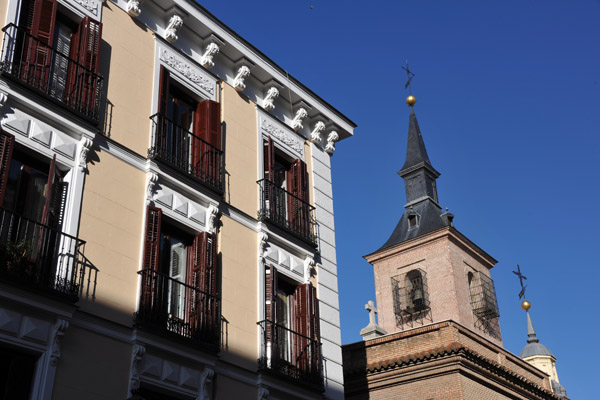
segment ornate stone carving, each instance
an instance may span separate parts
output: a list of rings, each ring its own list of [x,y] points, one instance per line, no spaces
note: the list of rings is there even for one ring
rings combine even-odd
[[[260,232],[259,235],[259,245],[260,257],[264,259],[265,258],[267,254],[267,250],[269,246],[268,241],[268,234],[265,232]]]
[[[54,332],[52,340],[51,347],[50,365],[56,366],[60,357],[61,357],[60,348],[62,340],[63,339],[65,330],[69,327],[69,324],[66,320],[58,319],[56,323],[54,328]]]
[[[292,122],[292,128],[296,131],[297,131],[303,128],[302,121],[302,120],[308,116],[308,111],[304,108],[302,107],[298,109]]]
[[[140,4],[140,0],[129,0],[129,1],[126,6],[126,10],[131,17],[136,17],[140,15],[141,13]]]
[[[86,137],[83,137],[81,141],[80,156],[80,161],[79,165],[82,170],[86,169],[87,159],[87,155],[93,143],[92,140]]]
[[[8,100],[8,94],[0,91],[0,107],[4,106],[4,105]]]
[[[183,24],[182,18],[175,14],[170,18],[169,23],[165,31],[164,35],[166,40],[171,43],[175,42],[178,38],[177,34],[177,30],[181,28]]]
[[[311,133],[311,141],[314,143],[322,141],[321,136],[321,132],[325,130],[325,123],[321,121],[318,121],[315,125],[313,130]]]
[[[279,92],[278,89],[272,86],[273,87],[270,87],[265,98],[263,102],[263,106],[266,110],[271,111],[275,109],[275,107],[274,100],[279,96]]]
[[[237,74],[233,82],[233,87],[238,91],[243,91],[246,87],[246,83],[245,85],[244,81],[250,74],[250,69],[248,66],[242,65],[238,70]]]
[[[314,259],[311,255],[307,255],[304,261],[304,279],[305,283],[309,283],[312,274],[313,268],[314,268],[316,264]]]
[[[328,154],[332,155],[335,150],[335,143],[339,138],[339,134],[335,131],[331,131],[328,136],[327,139],[327,144],[325,148],[325,150]]]
[[[197,400],[210,400],[212,396],[212,386],[214,374],[214,370],[208,367],[205,367],[202,373],[200,380],[200,390],[198,395]]]
[[[264,387],[259,387],[258,392],[258,400],[268,400],[270,394],[268,389]]]
[[[140,378],[141,373],[140,368],[143,357],[146,351],[145,346],[138,344],[134,344],[132,351],[131,367],[130,374],[130,379],[128,397],[129,398],[133,396],[133,392],[139,389],[140,385],[141,377]]]
[[[210,43],[206,48],[206,49],[200,60],[200,64],[206,68],[208,69],[213,68],[215,64],[214,65],[213,57],[217,55],[219,52],[219,46],[215,43]]]
[[[156,185],[158,180],[158,175],[155,173],[151,172],[147,175],[146,194],[146,198],[147,202],[149,202],[153,199],[154,193],[156,189]]]
[[[216,233],[217,224],[218,216],[218,207],[215,207],[217,206],[211,204],[207,210],[207,219],[208,221],[207,228],[210,233]]]
[[[159,59],[172,68],[183,75],[184,77],[200,87],[207,92],[212,95],[214,94],[215,86],[208,78],[201,76],[198,70],[191,65],[181,60],[173,53],[164,48],[159,55]]]
[[[94,16],[98,16],[98,9],[99,1],[97,0],[75,0],[76,4],[77,3],[87,10],[91,12]]]
[[[302,141],[296,135],[289,131],[284,130],[279,127],[273,122],[268,119],[263,118],[261,122],[261,126],[264,132],[273,137],[276,138],[296,152],[302,156],[304,151],[304,146]]]

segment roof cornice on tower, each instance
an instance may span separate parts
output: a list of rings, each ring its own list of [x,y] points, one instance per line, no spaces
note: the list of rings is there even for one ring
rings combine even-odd
[[[448,226],[408,240],[387,248],[368,254],[363,257],[371,264],[378,262],[387,258],[395,256],[400,253],[411,250],[417,247],[428,245],[434,241],[446,238],[467,252],[472,256],[490,269],[493,268],[498,261],[453,227]]]

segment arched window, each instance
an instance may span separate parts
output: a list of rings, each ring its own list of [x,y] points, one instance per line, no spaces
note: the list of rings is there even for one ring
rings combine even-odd
[[[427,308],[428,300],[426,294],[426,289],[424,285],[424,281],[423,276],[420,270],[410,270],[406,275],[406,286],[408,298],[407,300],[413,311],[421,311]]]

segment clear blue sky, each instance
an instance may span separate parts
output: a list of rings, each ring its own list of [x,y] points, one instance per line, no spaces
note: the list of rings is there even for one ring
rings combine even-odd
[[[600,0],[438,1],[429,0],[411,1],[290,0],[234,1],[200,1],[207,9],[359,125],[354,137],[339,143],[332,159],[343,344],[361,340],[358,331],[369,322],[364,303],[375,298],[372,267],[361,257],[379,248],[387,239],[401,215],[405,201],[402,180],[396,174],[404,162],[409,108],[404,104],[406,75],[400,68],[407,58],[415,74],[413,92],[419,100],[415,109],[433,166],[443,174],[438,180],[440,203],[455,214],[455,227],[499,261],[492,273],[498,295],[504,347],[518,355],[526,343],[525,315],[518,305],[519,282],[512,273],[518,262],[528,279],[527,297],[532,303],[531,315],[539,338],[556,356],[559,376],[571,399],[597,399],[600,350],[596,343],[599,335],[600,249],[600,42]]]

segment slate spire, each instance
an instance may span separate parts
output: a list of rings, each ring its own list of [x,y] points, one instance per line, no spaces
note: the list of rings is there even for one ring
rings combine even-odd
[[[409,120],[409,125],[407,145],[406,160],[402,168],[398,173],[404,180],[407,200],[407,206],[416,201],[424,200],[429,198],[437,204],[438,200],[436,185],[435,181],[441,174],[434,169],[429,159],[413,106],[411,108]]]
[[[444,227],[453,226],[453,215],[448,212],[444,212],[438,202],[436,180],[441,174],[434,169],[429,158],[413,107],[416,100],[410,95],[406,102],[411,107],[409,119],[409,123],[406,158],[404,165],[398,174],[403,178],[406,192],[406,199],[405,210],[392,235],[380,249],[381,250]]]

